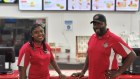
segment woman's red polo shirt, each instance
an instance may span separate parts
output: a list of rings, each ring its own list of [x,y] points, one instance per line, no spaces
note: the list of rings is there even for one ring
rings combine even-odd
[[[29,44],[29,42],[28,42],[24,44],[21,48],[19,52],[18,62],[18,66],[28,67],[27,68],[27,77],[30,79],[49,79],[50,75],[49,76],[49,71],[48,67],[50,63],[51,60],[55,60],[54,59],[52,52],[49,50],[51,50],[49,46],[48,45],[47,43],[46,45],[47,49],[47,53],[44,53],[43,46],[39,47],[40,46],[36,46],[38,45],[34,43],[34,45],[35,49],[33,50]]]

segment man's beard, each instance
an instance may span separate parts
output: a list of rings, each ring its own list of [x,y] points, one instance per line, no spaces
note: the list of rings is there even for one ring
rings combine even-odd
[[[93,28],[95,32],[98,36],[103,36],[106,32],[106,26],[105,26],[101,28]]]

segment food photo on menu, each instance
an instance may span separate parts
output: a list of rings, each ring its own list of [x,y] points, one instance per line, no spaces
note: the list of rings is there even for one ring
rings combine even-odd
[[[139,7],[139,0],[116,0],[116,10],[119,11],[138,11]]]
[[[115,0],[93,0],[92,3],[92,10],[98,10],[98,11],[102,10],[109,11],[114,11],[115,9]]]
[[[66,0],[44,0],[43,5],[43,10],[66,10]]]
[[[91,0],[68,0],[68,10],[86,10],[90,11],[91,9]]]
[[[42,0],[19,0],[19,10],[42,10]]]

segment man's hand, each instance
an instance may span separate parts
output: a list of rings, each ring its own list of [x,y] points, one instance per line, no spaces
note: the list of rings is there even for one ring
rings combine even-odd
[[[116,70],[108,70],[105,74],[106,78],[108,79],[112,79],[120,75],[122,73],[120,73]]]
[[[82,72],[77,72],[79,73],[74,73],[70,76],[75,77],[76,77],[80,78],[84,76],[84,73]]]

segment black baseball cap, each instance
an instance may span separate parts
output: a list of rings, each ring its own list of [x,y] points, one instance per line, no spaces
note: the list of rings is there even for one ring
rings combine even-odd
[[[97,14],[93,16],[93,21],[90,22],[91,24],[95,22],[105,22],[106,24],[106,17],[102,14]]]

